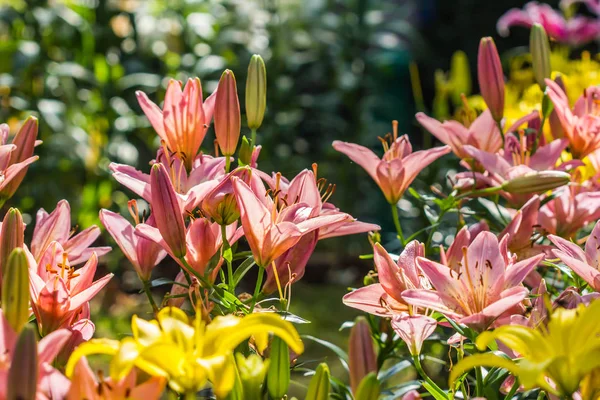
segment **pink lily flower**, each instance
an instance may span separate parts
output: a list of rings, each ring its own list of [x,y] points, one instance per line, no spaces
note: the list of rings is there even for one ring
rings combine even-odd
[[[70,336],[56,357],[56,365],[61,366],[66,366],[67,363],[70,356],[79,345],[92,339],[95,332],[95,324],[89,319],[80,319],[72,325],[66,328],[70,333]]]
[[[561,237],[554,235],[547,236],[557,248],[552,253],[562,261],[578,275],[584,280],[596,291],[600,291],[600,221],[595,226],[585,244],[585,251],[581,249],[578,245]]]
[[[132,368],[128,375],[118,382],[114,382],[110,377],[105,380],[102,375],[98,379],[90,367],[86,357],[82,357],[76,365],[72,376],[70,389],[66,397],[67,400],[78,400],[82,399],[91,400],[159,400],[166,386],[166,379],[162,377],[152,377],[138,385],[136,368]]]
[[[443,143],[450,146],[453,153],[461,159],[469,158],[471,156],[463,150],[463,146],[468,144],[480,150],[490,153],[496,153],[502,146],[502,138],[501,133],[488,108],[475,119],[471,125],[467,127],[456,121],[445,121],[441,123],[437,120],[428,116],[421,112],[416,114],[417,121],[428,131]]]
[[[268,266],[275,260],[293,246],[298,243],[302,236],[330,224],[335,224],[348,220],[352,217],[346,214],[306,217],[311,215],[313,209],[305,203],[295,203],[287,207],[283,205],[278,196],[273,200],[268,196],[263,195],[267,191],[255,194],[249,186],[237,177],[232,177],[233,188],[240,211],[240,215],[245,236],[252,251],[256,264],[263,268]]]
[[[76,270],[70,264],[66,253],[60,243],[52,242],[41,256],[39,263],[36,263],[32,256],[30,260],[30,291],[32,310],[36,317],[40,332],[45,335],[60,328],[69,327],[80,319],[89,317],[88,301],[98,293],[114,275],[111,273],[96,281],[93,281],[97,266],[97,256],[94,252],[84,266]]]
[[[154,163],[161,163],[168,172],[168,176],[180,202],[182,211],[191,210],[197,207],[206,195],[210,191],[218,184],[219,180],[225,173],[225,159],[221,157],[215,158],[201,154],[194,159],[191,170],[188,174],[182,161],[178,157],[173,157],[160,148]],[[137,170],[132,166],[114,163],[110,163],[109,167],[113,173],[113,177],[120,183],[148,202],[152,202],[152,189],[150,175]]]
[[[598,38],[600,34],[600,25],[596,19],[589,18],[581,16],[576,16],[572,18],[566,19],[557,11],[550,6],[536,1],[531,1],[525,5],[522,10],[514,8],[506,12],[497,22],[497,29],[501,36],[507,36],[511,26],[523,26],[529,28],[535,23],[541,24],[550,37],[559,42],[569,44],[573,46],[579,46],[585,44]]]
[[[163,260],[167,255],[166,251],[154,242],[139,236],[135,234],[135,227],[119,214],[104,209],[100,211],[100,219],[108,231],[119,246],[123,253],[129,260],[142,281],[148,281],[155,266]],[[134,200],[129,202],[130,207],[129,209],[136,225],[140,225],[139,215],[136,202]],[[151,216],[146,223],[151,226],[155,225],[153,216]]]
[[[155,130],[170,151],[176,154],[185,164],[186,168],[190,170],[208,129],[213,115],[216,91],[203,102],[201,82],[198,78],[189,79],[182,92],[182,83],[171,79],[166,90],[164,105],[162,110],[148,98],[146,94],[140,91],[135,92],[139,103]]]
[[[527,258],[546,251],[549,246],[538,245],[532,237],[538,226],[538,213],[540,206],[540,197],[536,195],[531,198],[522,208],[515,212],[511,220],[505,228],[498,236],[500,240],[506,236],[508,241],[508,248],[512,253],[517,254],[519,258]]]
[[[382,159],[366,147],[351,143],[339,141],[333,141],[333,148],[346,155],[354,162],[361,166],[379,186],[389,204],[396,204],[421,170],[440,157],[450,152],[450,147],[446,146],[414,152],[407,135],[397,137],[397,124],[394,124],[394,132],[391,143],[384,142],[385,153]]]
[[[52,363],[58,354],[69,339],[70,335],[69,331],[65,329],[61,329],[51,333],[41,339],[37,344],[38,350],[38,379],[36,400],[57,399],[65,398],[64,397],[69,389],[70,383],[68,379],[52,366]],[[17,340],[17,336],[7,321],[2,310],[0,310],[0,398],[7,399],[8,374]]]
[[[36,261],[39,261],[43,254],[52,242],[58,242],[68,255],[69,262],[74,265],[80,264],[88,260],[94,252],[99,257],[109,252],[112,247],[88,247],[100,236],[100,229],[94,224],[76,235],[72,236],[71,224],[70,205],[66,200],[60,200],[54,210],[49,214],[43,209],[38,210],[36,217],[36,222],[31,243],[31,251]]]
[[[499,243],[496,235],[490,232],[480,232],[468,247],[463,247],[463,257],[460,263],[458,272],[446,266],[422,257],[417,257],[417,264],[429,279],[436,290],[418,289],[410,289],[403,292],[402,297],[407,303],[437,311],[478,331],[486,330],[497,318],[522,302],[529,292],[520,284],[543,258],[543,254],[517,262],[514,257],[509,257],[506,238]]]
[[[393,317],[391,325],[394,330],[407,345],[411,355],[418,356],[421,352],[423,342],[430,336],[433,334],[437,326],[437,321],[430,317],[422,315],[411,315],[407,313],[402,313]]]
[[[573,238],[579,230],[590,222],[597,220],[600,216],[600,192],[589,192],[582,188],[578,188],[574,186],[569,186],[557,196],[540,208],[538,217],[539,223],[544,230],[548,233],[566,238]]]
[[[574,157],[581,159],[599,149],[600,149],[600,105],[598,105],[598,99],[600,99],[600,89],[593,87],[586,89],[583,94],[577,101],[573,110],[571,110],[567,96],[564,91],[556,82],[546,79],[547,93],[554,105],[554,110],[562,126],[565,136],[568,140],[570,150]]]

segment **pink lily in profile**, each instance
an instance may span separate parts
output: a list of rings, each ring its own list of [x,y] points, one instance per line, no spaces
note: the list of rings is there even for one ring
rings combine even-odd
[[[361,166],[379,186],[389,204],[396,204],[421,170],[440,157],[450,152],[450,147],[446,146],[414,152],[407,135],[398,137],[397,128],[397,123],[394,123],[393,135],[390,139],[391,143],[382,140],[385,152],[382,160],[369,149],[357,144],[339,141],[333,141],[333,148],[346,155],[354,162]]]
[[[39,263],[34,262],[33,256],[30,260],[30,290],[32,310],[36,317],[40,332],[45,335],[60,328],[65,328],[70,326],[80,319],[89,317],[88,301],[92,298],[104,287],[114,275],[111,273],[94,282],[98,259],[94,252],[85,265],[77,270],[71,266],[66,253],[60,243],[52,242],[41,256]]]
[[[595,226],[585,244],[585,252],[577,244],[556,235],[549,235],[548,237],[557,248],[552,253],[562,261],[578,275],[584,280],[596,291],[600,291],[600,221]]]
[[[428,131],[443,143],[450,146],[453,153],[461,159],[469,158],[471,156],[463,150],[463,146],[468,144],[480,150],[490,153],[496,153],[502,146],[502,138],[501,133],[489,110],[485,110],[481,115],[476,118],[470,126],[465,126],[457,121],[445,121],[441,123],[437,120],[428,116],[421,112],[416,114],[417,121]]]
[[[151,274],[154,267],[164,259],[167,254],[165,250],[152,241],[141,237],[135,234],[135,227],[119,214],[104,209],[100,211],[100,219],[108,231],[119,246],[123,253],[129,260],[142,281],[147,281],[151,278]],[[155,225],[153,215],[146,221],[140,221],[136,200],[129,201],[129,209],[136,226],[143,222],[151,226]]]
[[[529,292],[521,283],[543,258],[543,254],[517,262],[514,257],[509,257],[506,238],[499,243],[496,235],[490,232],[480,232],[468,247],[462,247],[463,255],[457,271],[446,266],[423,257],[417,257],[417,264],[429,279],[435,290],[421,289],[409,289],[402,293],[403,300],[410,304],[435,310],[478,331],[484,331],[501,315],[520,304]]]
[[[0,185],[0,202],[4,202],[13,196],[26,174],[29,165],[36,161],[39,157],[33,155],[35,147],[43,142],[37,140],[38,128],[38,120],[34,117],[29,117],[23,124],[10,143],[9,140],[9,126],[6,124],[0,124],[0,169],[3,179]]]
[[[297,203],[287,206],[276,196],[274,200],[264,194],[266,190],[255,194],[250,187],[239,178],[232,177],[233,188],[240,211],[240,215],[244,234],[252,251],[256,264],[263,268],[268,266],[275,260],[293,246],[298,243],[302,236],[330,224],[336,224],[350,220],[350,216],[346,214],[341,214],[309,217],[314,209],[305,203]]]
[[[95,332],[95,324],[89,319],[83,319],[79,320],[72,325],[66,328],[70,332],[70,336],[56,357],[56,365],[62,366],[66,366],[67,363],[70,356],[79,345],[92,339]]]
[[[201,154],[194,158],[191,171],[187,173],[183,161],[160,148],[155,163],[161,163],[167,170],[169,178],[182,207],[182,211],[195,209],[208,193],[218,184],[219,180],[225,174],[225,159],[221,157],[216,158]],[[108,166],[113,172],[113,177],[120,183],[148,202],[152,202],[152,186],[150,180],[150,176],[128,165],[112,163]]]
[[[70,335],[69,331],[65,329],[61,329],[51,333],[41,339],[37,344],[38,352],[38,378],[36,399],[40,400],[65,398],[64,397],[69,389],[70,383],[68,379],[52,366],[53,361],[69,339]],[[15,346],[17,341],[17,335],[8,323],[2,310],[0,308],[0,398],[7,399],[7,391],[9,370],[14,353]]]
[[[88,247],[100,236],[100,230],[95,224],[72,237],[70,205],[66,200],[60,200],[54,210],[49,214],[43,209],[38,210],[36,217],[36,222],[31,243],[31,252],[37,262],[52,242],[58,242],[68,255],[69,262],[74,265],[82,263],[88,260],[94,252],[99,257],[109,252],[112,247]]]
[[[162,110],[154,103],[148,99],[147,95],[140,91],[135,92],[139,103],[156,132],[165,143],[168,149],[184,161],[186,167],[189,171],[200,148],[212,119],[215,101],[215,92],[203,102],[201,81],[197,78],[190,78],[182,92],[182,83],[171,79],[166,90],[164,105]]]
[[[562,192],[540,208],[538,218],[539,223],[544,230],[548,233],[566,238],[571,238],[575,236],[579,229],[591,222],[600,218],[600,192],[590,192],[575,186],[570,186],[562,191]]]
[[[574,157],[581,159],[599,149],[600,149],[600,107],[599,103],[600,95],[600,89],[596,87],[591,87],[585,90],[583,95],[578,99],[572,111],[567,96],[564,91],[556,82],[546,79],[547,94],[553,103],[556,114],[562,126],[565,136],[568,140],[569,144],[569,148]],[[598,26],[600,30],[600,22]]]
[[[152,377],[138,385],[137,382],[137,373],[135,368],[131,369],[131,372],[120,381],[114,382],[110,377],[105,379],[101,375],[98,379],[90,367],[86,357],[82,357],[76,364],[71,381],[70,389],[65,400],[78,400],[82,399],[91,400],[159,400],[166,386],[166,379],[162,377]]]
[[[511,26],[523,26],[529,28],[536,23],[541,24],[550,37],[559,42],[569,44],[573,46],[580,46],[596,39],[600,36],[600,26],[598,20],[581,16],[577,16],[567,19],[556,10],[549,5],[532,1],[525,5],[523,9],[513,8],[506,12],[497,22],[497,29],[501,36],[507,36]]]
[[[532,237],[538,226],[538,213],[540,206],[540,197],[536,195],[531,198],[523,207],[514,213],[511,220],[505,228],[498,236],[500,240],[506,236],[508,241],[508,248],[512,253],[517,254],[519,258],[526,258],[538,254],[547,250],[548,246],[537,245]]]

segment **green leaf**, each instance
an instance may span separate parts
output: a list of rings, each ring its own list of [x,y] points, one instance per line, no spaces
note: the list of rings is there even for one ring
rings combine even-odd
[[[431,385],[427,382],[423,382],[422,384],[425,389],[437,400],[448,400],[448,397],[440,393]]]
[[[379,372],[378,379],[383,382],[408,368],[412,368],[412,363],[408,360],[403,360],[394,364],[394,365],[387,369]]]
[[[310,335],[301,335],[302,339],[306,339],[307,340],[312,341],[325,347],[330,350],[337,355],[345,369],[348,370],[348,356],[346,352],[336,345],[321,339],[315,337]]]
[[[249,256],[234,272],[233,277],[233,282],[234,286],[237,286],[242,279],[247,273],[255,264],[253,257]]]

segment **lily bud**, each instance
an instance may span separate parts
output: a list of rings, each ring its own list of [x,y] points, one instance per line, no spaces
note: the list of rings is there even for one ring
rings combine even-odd
[[[37,117],[30,116],[24,123],[11,142],[17,147],[10,153],[10,164],[12,165],[23,162],[33,156],[35,145],[41,143],[37,141],[37,137],[39,124]],[[11,198],[19,187],[27,172],[28,168],[27,166],[17,173],[15,177],[10,181],[0,193],[0,198],[7,199]]]
[[[478,78],[481,94],[489,109],[495,121],[499,122],[502,119],[504,110],[504,80],[501,62],[494,42],[491,37],[483,37],[480,42],[478,56]]]
[[[6,266],[10,253],[16,248],[22,248],[24,244],[24,225],[21,213],[15,208],[10,208],[4,218],[0,232],[0,279],[1,279],[6,270]]]
[[[360,316],[355,319],[355,323],[350,332],[349,347],[349,366],[350,382],[353,393],[357,393],[356,392],[360,383],[369,373],[377,371],[377,359],[369,325],[365,317]]]
[[[518,194],[525,194],[540,193],[566,185],[570,182],[570,176],[568,173],[561,171],[535,171],[510,180],[502,185],[502,189],[509,193]]]
[[[280,399],[287,393],[290,381],[290,362],[289,349],[286,343],[278,337],[274,337],[271,344],[270,363],[267,378],[267,386],[269,395],[273,398]]]
[[[462,100],[462,94],[467,96],[471,94],[472,87],[471,74],[467,55],[462,51],[458,50],[452,55],[450,73],[450,81],[452,88],[452,99],[455,104],[461,104]]]
[[[330,372],[328,367],[326,363],[321,363],[317,368],[315,374],[310,381],[307,393],[304,400],[328,400],[331,387],[330,380]]]
[[[222,75],[219,82],[216,94],[215,104],[214,119],[215,132],[218,144],[224,156],[228,157],[234,154],[238,143],[241,127],[240,107],[237,92],[236,81],[232,71],[226,70]]]
[[[38,369],[38,352],[36,338],[33,329],[28,327],[24,329],[20,334],[16,344],[8,374],[8,382],[6,400],[35,400],[37,391]]]
[[[182,258],[186,253],[186,237],[184,221],[177,197],[165,167],[161,163],[157,163],[152,166],[150,179],[152,191],[152,202],[151,200],[152,211],[157,227],[175,257]]]
[[[250,164],[251,163],[252,155],[252,147],[249,140],[244,136],[243,135],[241,142],[240,148],[238,156],[238,165],[241,166],[245,166]]]
[[[246,85],[246,112],[248,127],[253,130],[257,129],[261,126],[265,112],[266,106],[266,70],[264,61],[261,56],[256,54],[252,56],[249,64]]]
[[[15,248],[9,256],[8,261],[5,265],[5,273],[2,285],[2,307],[7,321],[16,333],[19,333],[28,320],[29,316],[29,304],[30,300],[29,287],[29,267],[27,257],[23,248]]]
[[[363,378],[355,393],[354,400],[377,400],[379,397],[381,389],[376,373],[372,372]]]
[[[532,63],[534,76],[536,81],[542,90],[546,88],[545,79],[550,78],[551,74],[550,49],[548,37],[545,30],[541,24],[536,23],[531,27],[530,38],[530,50],[532,57]]]
[[[249,400],[258,400],[262,399],[262,385],[265,379],[265,376],[269,367],[269,361],[264,361],[258,354],[251,354],[248,358],[244,358],[240,353],[236,353],[236,359],[244,394],[243,398]]]

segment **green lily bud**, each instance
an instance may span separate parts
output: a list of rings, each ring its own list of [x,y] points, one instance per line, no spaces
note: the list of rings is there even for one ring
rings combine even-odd
[[[19,333],[28,320],[29,316],[29,311],[28,309],[30,300],[29,287],[29,272],[27,256],[22,248],[15,248],[10,255],[6,265],[4,278],[2,284],[2,307],[7,321],[16,333]]]
[[[20,334],[13,353],[11,364],[8,374],[8,382],[6,400],[35,400],[37,391],[38,369],[38,359],[37,344],[34,330],[27,326]]]
[[[9,256],[14,248],[22,248],[24,244],[24,225],[21,213],[15,208],[10,208],[6,214],[2,223],[2,227],[0,231],[0,278],[2,278],[2,274],[6,273],[6,267]]]
[[[290,383],[290,364],[289,349],[286,343],[278,337],[274,337],[271,344],[270,363],[267,378],[267,386],[269,395],[273,398],[280,399],[286,394]]]
[[[455,105],[460,105],[462,102],[461,94],[468,96],[471,94],[472,86],[471,73],[468,58],[465,52],[459,50],[454,53],[451,60],[450,77],[450,81],[452,88],[452,100]]]
[[[530,50],[532,57],[532,63],[534,75],[536,81],[543,91],[546,88],[545,79],[550,78],[551,74],[550,49],[548,37],[545,30],[541,24],[535,23],[532,27],[530,33]]]
[[[262,385],[265,379],[269,364],[268,360],[264,361],[258,354],[252,354],[246,358],[240,353],[236,353],[236,357],[237,365],[243,388],[244,400],[260,400],[262,397]]]
[[[380,393],[380,384],[377,378],[376,373],[372,372],[363,378],[358,387],[355,393],[354,400],[378,400]]]
[[[238,155],[238,165],[241,166],[245,166],[250,164],[252,155],[252,146],[246,136],[243,136],[242,138],[240,147]]]
[[[561,171],[539,171],[535,172],[532,172],[508,181],[502,185],[502,189],[509,193],[518,194],[525,194],[540,193],[563,186],[569,183],[571,178],[568,173]]]
[[[326,363],[320,363],[317,369],[309,384],[308,389],[305,400],[327,400],[329,396],[330,388],[331,390],[330,377],[330,372],[328,367]]]
[[[355,319],[355,323],[350,332],[349,347],[349,364],[350,382],[352,390],[355,394],[360,383],[369,373],[377,371],[377,359],[369,325],[365,317],[360,316]]]
[[[253,55],[249,63],[246,85],[246,112],[248,127],[253,130],[257,129],[261,126],[265,112],[266,106],[266,70],[264,61],[260,55]]]

